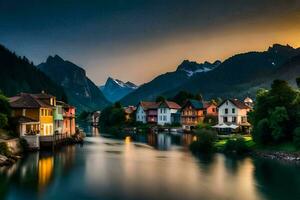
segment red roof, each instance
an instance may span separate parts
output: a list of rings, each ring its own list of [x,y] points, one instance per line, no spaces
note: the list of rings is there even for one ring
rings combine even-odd
[[[160,103],[152,102],[148,102],[142,101],[138,104],[145,110],[152,109],[157,109]]]
[[[223,101],[218,107],[219,107],[224,104],[227,100],[229,101],[237,107],[237,108],[242,109],[250,109],[250,107],[248,106],[243,102],[237,99],[227,99]]]

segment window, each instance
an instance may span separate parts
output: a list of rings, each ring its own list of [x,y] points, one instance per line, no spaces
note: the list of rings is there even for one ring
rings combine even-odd
[[[232,113],[235,113],[235,108],[232,108]]]
[[[223,121],[224,123],[228,122],[228,121],[227,117],[223,117]]]
[[[237,118],[236,117],[232,117],[232,122],[235,123],[237,122]]]
[[[225,114],[228,114],[228,108],[225,108]]]
[[[241,118],[242,123],[246,123],[247,121],[247,116],[246,118],[245,116]]]
[[[163,121],[167,121],[167,117],[165,116],[163,116]]]
[[[22,116],[26,116],[26,109],[22,109]]]

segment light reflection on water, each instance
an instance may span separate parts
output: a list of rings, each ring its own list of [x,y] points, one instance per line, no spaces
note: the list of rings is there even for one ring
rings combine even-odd
[[[45,199],[49,200],[74,199],[170,199],[175,200],[188,199],[235,199],[239,200],[284,199],[299,199],[300,193],[298,189],[300,185],[299,168],[268,161],[248,158],[239,159],[227,157],[221,154],[216,154],[212,156],[194,156],[188,150],[188,146],[193,140],[193,135],[172,135],[164,133],[134,136],[134,137],[127,136],[123,140],[119,140],[103,137],[88,137],[83,147],[77,146],[68,146],[53,154],[49,153],[32,153],[25,159],[8,169],[0,168],[0,199],[18,200],[23,199]],[[287,187],[279,182],[292,183]]]

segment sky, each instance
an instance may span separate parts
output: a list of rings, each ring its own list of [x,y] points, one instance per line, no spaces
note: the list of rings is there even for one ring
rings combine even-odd
[[[274,43],[289,44],[294,47],[300,47],[300,0],[195,0],[75,0],[0,0],[0,43],[20,55],[25,56],[37,64],[45,61],[49,55],[57,55],[78,65],[86,70],[87,76],[98,85],[104,84],[108,76],[140,84],[147,82],[160,74],[175,70],[178,65],[185,59],[200,62],[208,61],[223,60],[235,54],[250,51],[261,51],[265,50]]]

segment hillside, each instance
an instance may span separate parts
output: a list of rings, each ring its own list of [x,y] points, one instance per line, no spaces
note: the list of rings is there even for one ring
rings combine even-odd
[[[207,98],[218,97],[238,97],[248,95],[253,95],[259,87],[267,85],[268,80],[282,77],[281,76],[282,72],[277,72],[283,65],[294,57],[300,54],[300,50],[287,45],[286,46],[275,44],[273,46],[262,52],[249,52],[235,55],[227,59],[223,63],[217,62],[217,66],[210,70],[200,73],[194,73],[190,76],[172,77],[166,80],[157,82],[157,78],[160,80],[167,75],[162,75],[145,84],[147,88],[142,87],[123,98],[122,101],[125,104],[134,104],[140,100],[153,98],[158,95],[162,95],[166,97],[172,97],[179,91],[183,90],[195,93],[200,93]],[[291,69],[290,75],[299,75]],[[178,71],[169,73],[175,75]],[[181,65],[177,68],[180,69]]]
[[[39,93],[43,90],[48,93],[57,96],[58,99],[67,100],[63,88],[54,82],[47,76],[33,65],[27,58],[23,57],[22,58],[11,52],[7,49],[4,46],[0,45],[0,89],[4,94],[8,96],[12,96],[17,94],[21,92],[35,93]]]
[[[98,88],[86,75],[85,70],[69,61],[63,60],[60,56],[55,55],[54,57],[50,56],[47,59],[45,63],[42,63],[37,67],[46,74],[55,82],[63,87],[66,93],[70,103],[77,107],[78,112],[85,111],[91,111],[101,109],[108,105],[109,103]]]
[[[151,81],[147,83],[142,85],[136,90],[124,97],[121,101],[124,105],[131,104],[137,104],[141,100],[153,100],[159,95],[166,92],[179,87],[188,80],[194,76],[198,74],[204,74],[210,71],[214,71],[219,66],[221,62],[217,61],[213,63],[206,62],[202,63],[191,62],[187,60],[185,60],[178,66],[176,71],[166,73],[159,76],[155,78]]]

